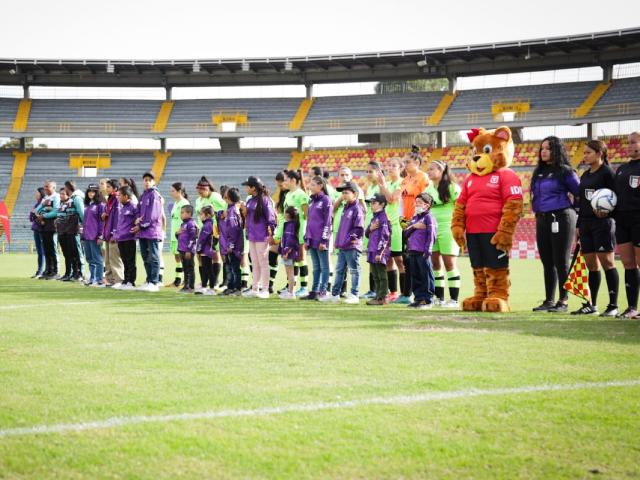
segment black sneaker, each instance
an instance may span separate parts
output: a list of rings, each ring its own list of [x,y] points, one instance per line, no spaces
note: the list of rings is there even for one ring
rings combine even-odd
[[[420,302],[415,302],[415,301],[406,305],[408,306],[406,307],[411,308],[418,308],[418,306],[422,303]]]
[[[181,284],[183,279],[176,277],[173,283],[174,288],[175,287],[179,287]]]
[[[301,297],[300,296],[300,300],[316,300],[317,296],[318,296],[317,293],[312,291],[308,295]]]
[[[618,309],[617,305],[608,304],[604,312],[599,316],[604,317],[616,317],[618,314]]]
[[[571,312],[571,315],[597,315],[598,313],[597,307],[588,303],[583,303],[582,307],[575,311]]]
[[[547,312],[554,313],[564,313],[568,312],[568,305],[569,304],[558,301],[553,307],[547,310]]]
[[[538,306],[533,308],[532,311],[536,312],[539,311],[547,311],[555,307],[555,303],[553,301],[549,300],[545,300],[543,303]]]

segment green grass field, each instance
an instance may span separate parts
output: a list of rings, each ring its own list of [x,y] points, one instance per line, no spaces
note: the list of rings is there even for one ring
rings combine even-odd
[[[251,299],[185,296],[167,288],[157,294],[103,290],[26,278],[33,272],[34,256],[0,254],[0,478],[572,478],[640,478],[640,321],[532,314],[529,309],[543,298],[541,266],[532,260],[512,262],[512,313],[503,316],[436,310],[415,313],[402,306],[370,307]],[[464,295],[471,289],[468,263],[462,259]],[[583,384],[630,380],[626,385]],[[49,426],[54,431],[36,432],[35,426]],[[516,390],[528,386],[541,387],[536,391]],[[193,413],[191,418],[162,417]],[[565,390],[552,390],[558,385],[571,386]]]

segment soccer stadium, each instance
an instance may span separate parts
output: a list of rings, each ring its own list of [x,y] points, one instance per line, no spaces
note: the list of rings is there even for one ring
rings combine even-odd
[[[413,49],[326,54],[148,59],[42,58],[0,56],[0,457],[0,478],[592,478],[637,478],[640,474],[640,315],[638,305],[640,246],[640,175],[633,175],[640,159],[640,27],[478,43],[425,46],[413,38]]]

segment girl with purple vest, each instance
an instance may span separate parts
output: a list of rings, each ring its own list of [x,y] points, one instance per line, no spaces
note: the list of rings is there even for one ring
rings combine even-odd
[[[214,246],[214,226],[213,222],[214,210],[210,204],[201,209],[199,216],[202,226],[197,239],[196,250],[199,260],[199,269],[201,281],[201,288],[195,291],[196,294],[212,295],[216,294],[213,289],[215,286],[214,280],[212,259],[215,253]]]
[[[266,187],[259,178],[251,176],[243,184],[246,189],[247,194],[251,196],[246,205],[246,234],[249,245],[250,254],[253,270],[253,276],[252,289],[243,296],[269,299],[269,274],[268,253],[269,243],[273,241],[273,236],[276,226],[276,217],[274,207]]]
[[[315,300],[326,296],[330,274],[329,255],[329,249],[332,232],[332,219],[333,205],[328,193],[326,180],[321,176],[316,176],[311,179],[309,186],[311,194],[308,209],[308,219],[304,239],[305,245],[312,260],[313,268],[313,283],[309,295],[300,298],[302,300]]]
[[[93,287],[106,287],[103,281],[104,273],[104,262],[102,253],[103,231],[104,227],[102,219],[102,215],[105,207],[103,197],[97,184],[90,184],[87,188],[84,200],[84,216],[82,236],[86,260],[89,267],[90,276],[87,285]]]
[[[105,186],[107,194],[105,207],[101,218],[103,222],[103,233],[105,257],[105,278],[108,286],[119,288],[122,284],[124,276],[124,267],[121,259],[115,234],[117,228],[118,214],[120,207],[120,203],[118,200],[118,182],[114,179],[108,179]]]
[[[237,188],[230,188],[225,193],[224,198],[228,205],[226,212],[217,212],[218,225],[219,231],[220,252],[224,259],[224,266],[226,270],[227,280],[227,288],[224,292],[224,295],[232,295],[236,296],[241,294],[241,263],[244,253],[244,220],[238,205],[241,199]]]
[[[175,234],[178,241],[178,250],[180,254],[184,275],[184,286],[178,293],[193,293],[195,284],[195,272],[194,259],[196,252],[196,246],[198,234],[198,229],[196,223],[192,217],[194,209],[192,205],[184,205],[181,209],[181,217],[183,221],[182,225]]]
[[[403,233],[406,239],[414,300],[408,307],[419,309],[427,309],[432,307],[432,300],[435,293],[435,279],[431,260],[432,250],[437,234],[437,224],[430,211],[433,200],[429,194],[423,193],[415,198],[415,213]]]
[[[295,282],[294,264],[300,259],[301,251],[299,240],[300,222],[300,215],[296,207],[290,206],[286,208],[284,215],[285,220],[279,245],[279,253],[282,257],[286,272],[288,281],[288,290],[279,294],[279,298],[289,300],[295,300],[296,296],[294,292]]]
[[[372,299],[367,301],[367,305],[381,306],[387,304],[387,296],[389,292],[386,266],[390,256],[391,225],[385,211],[387,203],[385,195],[381,193],[376,193],[365,201],[371,204],[372,217],[371,221],[365,232],[365,236],[368,238],[367,253],[367,261],[370,265],[370,269],[373,279],[373,284],[376,296]]]
[[[118,212],[117,224],[115,232],[115,237],[118,244],[119,251],[124,267],[123,284],[119,287],[114,286],[113,289],[128,290],[134,290],[137,273],[136,260],[136,245],[134,228],[138,213],[137,202],[134,202],[133,197],[134,194],[130,186],[124,186],[119,188],[119,196],[120,208]]]

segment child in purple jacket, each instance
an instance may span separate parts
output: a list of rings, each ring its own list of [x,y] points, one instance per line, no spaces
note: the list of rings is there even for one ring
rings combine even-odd
[[[199,270],[201,281],[201,288],[195,291],[196,294],[215,295],[214,289],[215,283],[214,284],[213,264],[212,259],[215,253],[214,246],[214,225],[213,221],[214,211],[212,204],[203,207],[199,213],[200,220],[202,223],[202,227],[198,235],[196,246],[196,250],[199,260]]]
[[[119,290],[131,290],[135,289],[135,285],[137,273],[136,260],[135,222],[138,216],[137,202],[133,200],[134,194],[130,186],[121,186],[119,190],[118,200],[121,206],[118,211],[117,224],[115,231],[115,238],[118,244],[118,248],[124,267],[124,278]]]
[[[296,299],[295,290],[295,281],[294,264],[299,260],[300,254],[299,232],[300,228],[300,221],[299,212],[296,207],[291,206],[286,209],[284,214],[285,220],[281,239],[279,245],[278,252],[282,257],[286,272],[288,281],[288,289],[279,295],[280,299],[292,300]]]
[[[195,274],[194,259],[196,252],[196,246],[198,234],[198,229],[195,220],[192,218],[194,209],[192,205],[184,205],[181,209],[181,217],[183,222],[179,229],[175,234],[178,241],[178,251],[181,257],[181,262],[183,267],[184,279],[184,286],[178,293],[193,293],[195,284]]]
[[[385,209],[387,202],[385,195],[379,193],[364,201],[371,204],[371,208],[373,215],[370,223],[365,232],[366,237],[369,239],[367,250],[367,261],[370,265],[370,270],[373,277],[373,281],[376,295],[374,299],[367,301],[367,305],[383,305],[387,303],[387,296],[389,292],[386,265],[390,257],[390,245],[391,229],[389,220],[386,214]]]
[[[224,198],[228,205],[226,212],[217,212],[220,252],[224,260],[224,267],[226,271],[227,281],[227,288],[224,292],[224,295],[232,295],[236,296],[241,294],[241,261],[244,254],[244,220],[239,209],[240,197],[238,188],[231,188],[226,191]]]
[[[106,287],[103,281],[104,273],[104,262],[102,252],[103,233],[104,225],[102,220],[102,216],[105,206],[103,197],[97,184],[90,184],[87,188],[84,200],[84,217],[82,235],[86,260],[89,267],[90,274],[88,286],[97,287]]]

